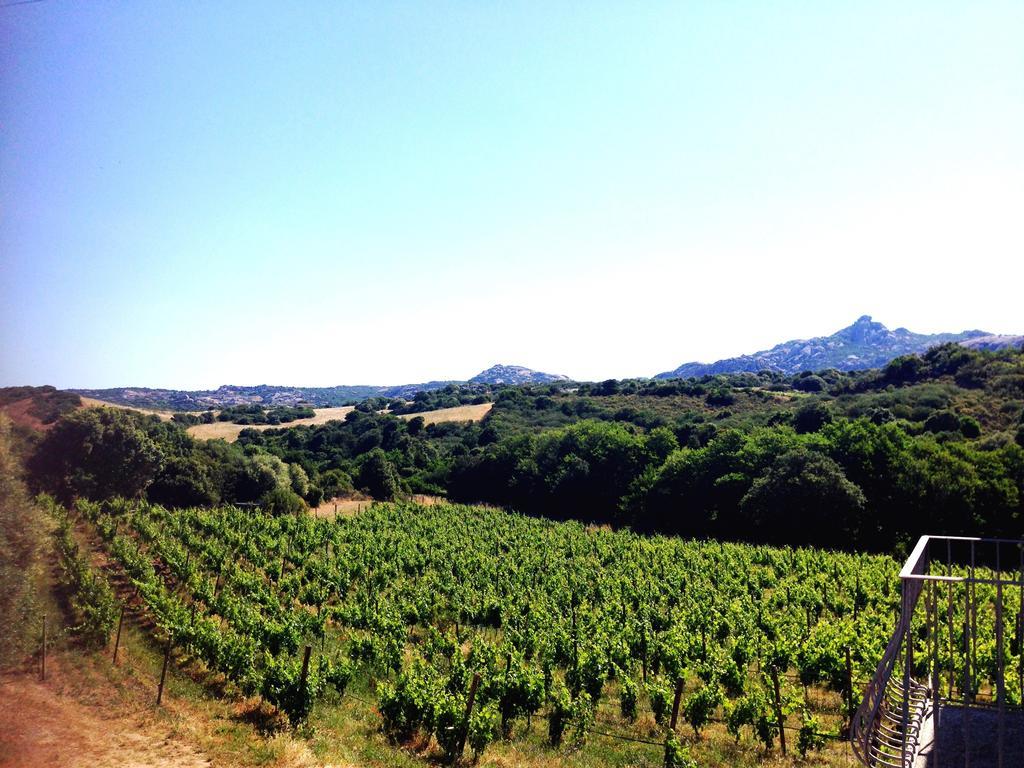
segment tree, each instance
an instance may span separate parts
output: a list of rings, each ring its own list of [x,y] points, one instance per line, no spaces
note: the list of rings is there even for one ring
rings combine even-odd
[[[298,495],[304,497],[309,494],[310,484],[308,476],[304,469],[298,464],[288,464],[289,485],[292,491]]]
[[[197,454],[181,457],[176,456],[168,458],[164,466],[148,489],[147,496],[151,501],[170,507],[184,507],[214,505],[220,500],[220,496],[207,464]]]
[[[76,496],[98,499],[106,499],[114,496],[141,497],[164,465],[164,456],[156,442],[147,433],[147,423],[154,418],[127,410],[111,408],[87,408],[70,413],[57,422],[40,444],[30,461],[30,470],[36,483],[67,501]]]
[[[959,417],[951,411],[947,410],[938,410],[931,414],[924,423],[924,429],[929,432],[954,432],[959,431],[961,426]]]
[[[261,497],[259,503],[264,510],[275,515],[298,515],[307,507],[302,498],[289,488],[281,486],[277,486]]]
[[[885,383],[899,384],[912,383],[920,379],[926,367],[925,363],[918,355],[905,355],[896,358],[889,362],[883,370],[882,376]]]
[[[364,488],[375,498],[381,500],[393,500],[401,488],[396,470],[383,451],[379,448],[375,448],[366,455],[360,469],[358,480],[359,485]]]
[[[824,426],[832,421],[833,417],[829,409],[822,401],[815,399],[801,405],[794,414],[793,427],[797,433],[802,434],[817,432]]]
[[[793,384],[794,389],[806,392],[821,392],[827,390],[827,382],[820,376],[812,374],[805,377],[797,378]]]
[[[828,457],[805,448],[797,448],[779,457],[772,467],[754,482],[739,504],[741,511],[751,527],[759,530],[762,541],[789,543],[803,541],[821,545],[841,545],[849,542],[849,532],[855,529],[866,502],[863,492],[845,476],[840,466]]]
[[[233,500],[246,502],[257,501],[278,488],[291,490],[291,477],[287,465],[279,458],[259,449],[247,448],[248,453],[240,464],[234,483]]]
[[[325,498],[334,498],[353,491],[354,489],[351,477],[340,469],[329,469],[321,473],[319,483]]]
[[[672,430],[667,427],[657,427],[648,434],[645,447],[659,465],[667,459],[670,454],[679,449],[679,442]]]

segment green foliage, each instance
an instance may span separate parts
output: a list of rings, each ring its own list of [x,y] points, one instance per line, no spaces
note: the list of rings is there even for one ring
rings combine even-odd
[[[931,432],[951,432],[960,430],[960,420],[956,414],[947,410],[941,410],[933,413],[928,417],[924,424],[924,430]]]
[[[513,739],[520,719],[542,711],[552,743],[583,740],[593,726],[596,698],[612,670],[622,695],[617,706],[601,708],[602,722],[621,711],[621,728],[632,720],[637,684],[624,670],[645,670],[653,709],[664,724],[672,701],[666,683],[685,671],[701,681],[682,703],[681,713],[699,735],[714,712],[724,711],[728,728],[737,739],[746,729],[768,746],[778,731],[770,695],[772,670],[781,676],[784,714],[797,702],[784,676],[798,673],[803,681],[835,687],[843,681],[844,647],[849,646],[856,679],[870,673],[883,653],[897,602],[897,562],[888,558],[644,536],[510,514],[494,509],[450,506],[376,505],[356,516],[331,521],[222,507],[171,510],[138,501],[113,500],[102,503],[80,502],[78,511],[105,543],[111,559],[139,589],[139,598],[161,633],[173,633],[176,647],[252,695],[259,694],[300,723],[328,687],[343,691],[354,673],[376,684],[384,727],[395,740],[434,738],[450,760],[460,735],[478,730],[481,745],[503,730]],[[314,656],[304,685],[301,674],[302,647],[323,638],[329,661]],[[473,708],[486,722],[463,722],[472,675],[481,675]],[[994,640],[990,633],[979,636],[980,661]],[[1013,638],[1015,613],[1007,611],[1003,634]],[[962,626],[962,600],[955,599],[954,624]],[[756,667],[765,671],[767,681],[743,673]],[[727,702],[721,686],[727,681],[736,700]],[[1013,587],[1004,597],[1014,606],[1019,597]],[[1017,675],[1014,657],[1006,673]]]
[[[0,667],[21,658],[35,642],[34,633],[39,624],[38,618],[40,598],[36,585],[42,569],[41,544],[45,537],[38,508],[31,500],[21,480],[16,458],[13,451],[10,421],[0,412],[0,636],[5,640],[0,646]]]
[[[421,728],[432,729],[436,704],[435,700],[439,691],[437,683],[426,666],[419,661],[400,674],[395,684],[382,683],[378,688],[379,708],[383,720],[384,730],[397,740],[406,742]]]
[[[382,500],[392,500],[399,493],[400,483],[394,467],[388,459],[383,450],[375,448],[366,455],[362,463],[358,477],[358,484],[375,498]]]
[[[558,747],[561,743],[567,726],[574,714],[573,702],[565,685],[559,680],[555,678],[549,691],[548,698],[548,710],[547,714],[548,726],[548,737],[550,745]]]
[[[688,749],[683,746],[674,732],[670,731],[666,735],[664,747],[664,768],[697,768],[696,762],[691,758]]]
[[[48,505],[57,525],[54,532],[54,541],[58,559],[61,583],[69,589],[71,605],[79,622],[73,629],[90,647],[101,647],[106,644],[117,620],[119,609],[112,590],[102,575],[93,570],[85,556],[81,554],[73,536],[71,522],[65,510],[51,500]]]
[[[825,744],[825,737],[821,732],[821,726],[819,722],[815,717],[805,710],[803,713],[803,721],[798,736],[797,746],[801,756],[805,758],[810,751],[817,751],[823,748]]]
[[[476,760],[482,755],[487,745],[496,741],[499,735],[499,717],[497,709],[493,704],[475,708],[470,717],[468,736],[468,741]]]
[[[574,393],[555,386],[506,387],[497,392],[494,408],[482,424],[440,424],[411,427],[393,417],[372,412],[354,412],[346,421],[309,428],[244,434],[239,441],[305,467],[309,480],[329,497],[330,473],[343,472],[363,488],[373,483],[383,497],[406,490],[444,494],[457,500],[488,502],[557,518],[568,515],[664,533],[885,550],[935,524],[949,531],[1012,536],[1022,487],[1006,448],[1018,429],[1019,405],[999,383],[1024,374],[1024,353],[978,353],[953,345],[898,362],[884,371],[806,373],[794,379],[766,372],[684,381],[620,382],[614,387],[581,384]],[[786,506],[796,497],[813,504],[838,499],[844,518],[839,526],[825,526],[819,509],[806,527]],[[827,457],[834,465],[807,458],[814,477],[789,490],[782,462],[795,462],[807,452]],[[957,417],[954,431],[925,432],[924,423],[943,410]],[[826,390],[793,396],[792,382],[813,381],[814,375],[826,383]],[[964,466],[968,479],[939,490],[951,464]],[[729,394],[728,414],[705,399],[721,390]],[[977,379],[977,387],[965,390],[954,377],[968,372]],[[939,500],[942,518],[935,519],[934,501]]]
[[[638,688],[636,683],[627,675],[623,675],[619,677],[620,687],[620,713],[623,719],[631,723],[636,721],[638,714]]]
[[[741,735],[741,729],[745,726],[753,727],[756,718],[765,707],[765,702],[758,692],[752,691],[745,696],[729,704],[726,708],[726,722],[727,730],[738,742]]]
[[[414,394],[411,400],[396,399],[386,404],[391,412],[397,415],[417,413],[472,404],[478,404],[489,402],[493,396],[493,386],[485,384],[450,384],[437,389],[426,391],[419,391]]]
[[[582,745],[587,739],[588,733],[594,724],[596,716],[596,703],[587,691],[582,691],[573,699],[571,720],[574,742],[578,745]]]
[[[704,684],[691,696],[685,702],[683,712],[686,719],[693,729],[695,736],[699,736],[701,731],[710,721],[717,707],[723,703],[724,699],[721,690],[717,684]]]
[[[672,693],[665,685],[656,680],[653,680],[648,683],[648,695],[655,721],[659,725],[663,725],[667,724],[671,706],[671,699]]]
[[[268,512],[275,515],[294,515],[299,514],[305,510],[306,506],[302,498],[289,488],[278,486],[269,491],[260,498],[260,506]]]
[[[140,497],[153,481],[163,464],[162,452],[146,430],[147,417],[133,412],[111,408],[90,408],[76,411],[60,419],[46,435],[31,460],[31,470],[41,486],[56,493],[65,500],[80,496],[91,498],[109,498],[115,496]]]
[[[332,686],[339,695],[343,695],[354,673],[355,669],[351,661],[343,658],[332,662],[325,659],[321,665],[321,675],[326,685]]]
[[[765,531],[765,537],[772,541],[781,542],[792,540],[795,529],[801,528],[813,539],[823,539],[829,531],[849,531],[853,529],[866,501],[862,491],[846,478],[840,466],[826,456],[803,449],[797,449],[781,455],[767,472],[752,483],[749,490],[740,501],[740,510]]]
[[[223,409],[216,416],[217,421],[246,425],[268,424],[272,425],[285,424],[298,419],[311,418],[315,416],[315,410],[308,406],[274,406],[269,408],[257,403],[252,404],[231,406]],[[181,419],[187,423],[199,423],[186,419]]]
[[[315,701],[322,691],[325,681],[317,669],[311,666],[304,681],[301,672],[301,662],[298,658],[278,657],[264,654],[260,693],[269,702],[277,707],[288,716],[290,721],[295,724],[305,721],[308,717]]]
[[[793,388],[800,391],[807,392],[814,392],[814,393],[826,391],[828,387],[827,382],[820,376],[811,374],[796,378],[793,383]]]
[[[803,434],[817,432],[827,424],[831,422],[833,418],[830,410],[822,401],[815,399],[800,406],[796,411],[793,417],[793,427],[798,434]]]
[[[172,456],[166,459],[161,472],[157,474],[147,491],[147,497],[154,502],[173,507],[184,507],[216,504],[220,499],[220,492],[208,462],[204,462],[200,456],[193,454],[181,456]]]
[[[505,671],[491,688],[491,695],[496,697],[501,718],[502,731],[506,738],[511,737],[512,722],[515,718],[532,714],[539,710],[544,701],[544,686],[542,674],[529,667],[521,656],[514,656],[510,653],[507,659]]]

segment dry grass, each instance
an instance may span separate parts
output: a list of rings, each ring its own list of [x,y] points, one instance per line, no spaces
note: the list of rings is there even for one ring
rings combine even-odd
[[[342,420],[354,409],[353,405],[340,407],[314,409],[315,416],[308,418],[297,419],[282,425],[240,425],[229,422],[214,422],[210,424],[200,424],[189,427],[188,431],[194,438],[207,440],[218,439],[223,439],[229,442],[234,442],[242,430],[248,428],[260,430],[306,425],[310,426],[324,424],[330,421]]]
[[[326,500],[317,507],[310,510],[310,514],[316,517],[332,519],[337,516],[346,517],[352,516],[374,503],[372,497],[354,497],[349,496]]]
[[[43,432],[52,427],[52,424],[45,424],[37,417],[30,413],[34,403],[33,399],[29,397],[6,404],[0,408],[0,413],[4,414],[8,418],[15,424],[33,431]]]
[[[427,425],[437,423],[447,422],[480,421],[488,414],[493,406],[493,402],[476,405],[465,405],[412,414],[405,414],[400,417],[407,420],[422,416]]]
[[[529,725],[523,718],[515,721],[512,741],[500,740],[488,746],[478,762],[471,763],[469,749],[460,766],[536,768],[662,768],[664,731],[655,724],[648,710],[631,726],[624,725],[618,714],[618,686],[613,682],[607,685],[593,729],[584,744],[576,743],[569,731],[564,744],[556,749],[547,743],[545,717],[536,714]],[[385,768],[427,768],[441,764],[441,750],[433,738],[420,736],[402,745],[391,744],[381,732],[381,718],[375,707],[376,695],[373,684],[364,674],[358,674],[341,700],[331,695],[314,708],[308,743],[313,756],[329,764],[344,763]],[[787,732],[789,755],[782,757],[777,742],[774,749],[766,752],[746,731],[738,744],[722,724],[717,722],[707,726],[697,738],[690,727],[680,723],[677,734],[700,768],[855,768],[858,764],[846,741],[830,741],[822,751],[800,758],[796,750],[797,732]],[[838,719],[825,714],[826,727],[834,728]],[[615,739],[615,735],[644,740]],[[645,699],[642,709],[649,707]]]
[[[375,501],[372,497],[361,495],[351,495],[343,497],[339,497],[325,501],[315,508],[310,509],[310,513],[313,517],[332,519],[339,516],[344,517],[351,517],[374,504],[386,504],[390,502]],[[420,494],[415,494],[407,499],[423,506],[432,506],[438,504],[449,503],[445,497]]]
[[[240,425],[227,422],[217,422],[192,426],[187,430],[194,438],[207,440],[223,439],[230,443],[236,441],[241,431],[248,428],[260,430],[275,428],[285,428],[302,425],[319,425],[335,420],[342,420],[354,409],[353,406],[315,409],[315,417],[300,419],[280,425]],[[478,405],[467,405],[419,413],[402,415],[401,419],[410,420],[416,417],[423,417],[426,425],[443,422],[476,421],[483,419],[492,408],[492,402]]]
[[[134,411],[145,414],[158,416],[162,421],[170,421],[173,415],[172,411],[142,408],[107,402],[92,398],[81,396],[81,400],[84,407],[96,407],[117,408]]]

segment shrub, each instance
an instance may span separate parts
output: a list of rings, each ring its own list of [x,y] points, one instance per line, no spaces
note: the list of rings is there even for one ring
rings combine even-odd
[[[556,678],[552,682],[549,694],[548,729],[549,743],[554,746],[559,746],[562,742],[565,729],[573,715],[573,704],[568,691],[564,684]]]
[[[682,745],[674,732],[670,731],[665,738],[664,757],[664,764],[665,768],[697,768],[695,761],[691,758],[687,749]]]
[[[810,713],[805,710],[803,714],[803,722],[798,735],[798,749],[802,757],[806,757],[808,752],[820,750],[825,745],[825,737],[820,731],[820,723]]]
[[[493,704],[477,708],[473,711],[470,718],[468,734],[468,740],[475,758],[479,758],[487,745],[493,742],[498,738],[499,722],[499,715]]]
[[[637,719],[638,713],[638,691],[636,683],[628,676],[622,675],[620,683],[620,709],[621,715],[627,722],[633,722]]]
[[[275,515],[298,515],[307,507],[301,497],[289,488],[277,487],[263,495],[260,500],[260,505],[268,512]]]
[[[934,412],[925,420],[924,425],[925,431],[936,433],[939,432],[951,432],[960,430],[960,419],[956,414],[948,410],[940,410]]]
[[[658,725],[665,725],[669,711],[669,698],[670,694],[667,688],[655,681],[651,681],[648,685],[648,694],[655,721]]]
[[[684,706],[684,714],[693,729],[696,736],[700,736],[700,731],[710,722],[713,714],[718,705],[722,703],[723,698],[721,690],[717,684],[705,684],[692,696],[686,702]]]

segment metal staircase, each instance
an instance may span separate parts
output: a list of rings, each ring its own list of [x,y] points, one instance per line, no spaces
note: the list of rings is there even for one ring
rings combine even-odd
[[[1020,708],[1024,676],[1024,542],[1015,540],[922,536],[901,572],[901,610],[894,632],[851,724],[851,739],[856,757],[869,768],[1024,768],[1024,711]],[[983,641],[994,637],[994,649]],[[979,657],[979,636],[984,643]]]

